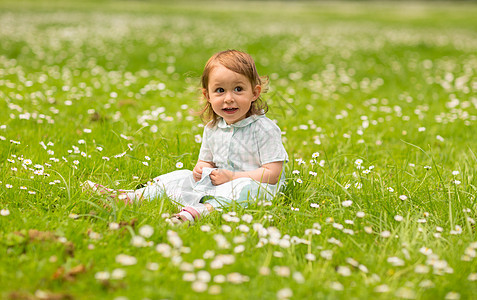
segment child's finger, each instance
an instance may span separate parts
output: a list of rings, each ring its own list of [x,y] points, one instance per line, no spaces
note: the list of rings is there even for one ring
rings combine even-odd
[[[202,174],[195,171],[193,171],[193,177],[195,181],[199,181],[200,180],[202,176],[200,175]]]
[[[211,173],[210,176],[211,181],[213,185],[218,185],[218,176],[215,176],[217,175]]]

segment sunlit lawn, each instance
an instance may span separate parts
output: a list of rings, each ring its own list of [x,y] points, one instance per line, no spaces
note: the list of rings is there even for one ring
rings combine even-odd
[[[477,95],[477,5],[469,3],[390,3],[200,2],[171,4],[150,1],[52,2],[1,1],[0,6],[0,274],[1,298],[12,299],[215,299],[353,299],[475,299],[477,287],[476,237]],[[209,215],[193,225],[172,226],[167,220],[177,208],[166,198],[127,207],[106,197],[83,192],[79,183],[89,179],[111,187],[136,188],[158,175],[181,168],[192,169],[197,159],[203,126],[196,113],[200,108],[199,78],[205,62],[215,52],[232,48],[246,51],[254,57],[260,74],[270,77],[270,91],[265,95],[270,107],[269,118],[278,121],[290,159],[287,168],[288,186],[275,201],[251,204],[247,209],[236,207]]]

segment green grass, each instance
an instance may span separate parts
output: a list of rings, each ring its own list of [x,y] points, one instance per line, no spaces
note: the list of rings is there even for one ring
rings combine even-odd
[[[83,1],[1,1],[0,6],[0,226],[0,298],[13,299],[47,298],[104,299],[248,299],[303,298],[350,299],[474,299],[477,288],[476,238],[477,92],[477,6],[473,3],[402,3],[223,2]],[[163,215],[177,212],[168,198],[127,206],[81,191],[80,183],[89,179],[112,187],[135,188],[158,175],[175,170],[177,161],[192,170],[201,144],[194,141],[203,130],[196,112],[200,109],[199,78],[205,62],[214,52],[230,48],[247,51],[255,58],[259,72],[270,77],[270,92],[264,96],[270,106],[269,117],[276,120],[284,133],[284,143],[291,159],[287,166],[287,188],[269,205],[254,204],[245,209],[236,207],[209,215],[193,225],[170,226]],[[142,248],[132,243],[146,224],[155,230]],[[129,267],[116,260],[119,254],[131,255],[138,261]],[[238,223],[226,221],[225,212],[240,218]],[[241,218],[248,214],[254,219],[249,223]],[[103,271],[111,277],[100,280]],[[320,153],[312,164],[312,153]]]

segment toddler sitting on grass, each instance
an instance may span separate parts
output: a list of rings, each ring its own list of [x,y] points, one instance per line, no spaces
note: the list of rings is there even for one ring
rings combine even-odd
[[[165,195],[180,205],[181,211],[173,216],[173,220],[177,222],[194,221],[217,208],[229,205],[234,202],[244,206],[251,200],[273,198],[284,183],[284,165],[289,159],[281,140],[281,131],[275,123],[265,116],[269,106],[260,97],[268,82],[258,75],[255,64],[250,55],[236,50],[227,50],[215,54],[208,60],[201,78],[202,90],[205,102],[201,117],[208,122],[204,129],[202,143],[197,163],[193,170],[179,170],[156,177],[150,185],[134,191],[112,190],[90,181],[85,182],[87,187],[101,193],[107,193],[129,203],[145,199],[150,200]]]

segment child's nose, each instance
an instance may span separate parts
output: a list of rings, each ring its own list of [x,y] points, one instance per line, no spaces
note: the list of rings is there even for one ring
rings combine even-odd
[[[226,93],[225,98],[225,102],[232,102],[233,100],[233,94],[231,93]]]

